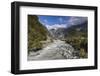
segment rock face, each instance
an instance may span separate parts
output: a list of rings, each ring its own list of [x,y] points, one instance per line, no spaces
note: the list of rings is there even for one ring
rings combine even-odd
[[[74,59],[75,57],[75,59],[79,57],[77,56],[75,56],[74,53],[75,50],[74,49],[71,45],[67,44],[63,41],[57,40],[54,41],[54,42],[48,45],[48,46],[41,50],[37,52],[30,52],[29,57],[28,55],[28,60],[47,60],[60,59]]]
[[[55,40],[56,39],[64,39],[66,34],[65,32],[65,28],[59,28],[57,29],[50,29],[49,31]]]
[[[64,28],[50,29],[49,31],[53,37],[54,39],[58,39],[63,40],[70,36],[72,36],[72,37],[77,34],[78,34],[78,36],[82,34],[80,33],[87,33],[87,24],[89,23],[85,22],[77,25],[71,25],[70,27]]]

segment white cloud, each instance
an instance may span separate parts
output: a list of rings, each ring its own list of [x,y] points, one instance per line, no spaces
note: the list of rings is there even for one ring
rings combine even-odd
[[[44,25],[49,29],[53,29],[62,28],[66,28],[66,24],[55,24],[53,25]]]
[[[80,24],[86,21],[87,21],[87,17],[70,17],[70,18],[68,21],[67,20],[65,24],[60,24],[48,25],[47,22],[48,22],[45,18],[44,23],[42,22],[43,25],[47,27],[47,29],[51,29],[64,28],[68,27],[72,25],[75,25]],[[59,17],[59,21],[62,21],[64,19],[60,18]]]
[[[87,17],[71,17],[68,22],[68,24],[73,25],[82,23],[86,21],[87,21]]]

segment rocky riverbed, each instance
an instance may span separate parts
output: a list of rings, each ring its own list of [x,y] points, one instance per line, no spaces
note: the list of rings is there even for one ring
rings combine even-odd
[[[54,40],[54,41],[44,48],[43,49],[36,52],[33,51],[29,52],[28,59],[29,60],[47,60],[60,59],[74,59],[79,58],[77,54],[78,54],[78,52],[74,50],[74,49],[71,45],[67,44],[63,41],[59,40]]]

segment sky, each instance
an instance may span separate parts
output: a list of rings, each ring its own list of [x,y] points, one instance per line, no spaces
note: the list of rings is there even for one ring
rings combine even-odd
[[[61,28],[65,28],[71,26],[71,25],[80,24],[86,21],[87,21],[87,17],[83,17],[73,16],[53,16],[47,15],[49,16],[45,15],[38,15],[38,16],[40,23],[41,23],[49,29],[54,29]]]

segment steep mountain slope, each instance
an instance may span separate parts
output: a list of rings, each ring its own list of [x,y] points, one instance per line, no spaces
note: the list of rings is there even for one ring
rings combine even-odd
[[[87,32],[88,34],[87,30],[88,32],[87,27],[88,23],[86,22],[83,23],[78,25],[74,25],[66,29],[68,30],[66,30],[67,34],[65,39],[66,43],[68,43],[74,47],[75,49],[79,51],[79,56],[82,58],[87,58],[88,50],[87,52],[88,48],[88,37]]]
[[[88,50],[87,52],[88,46],[87,48],[88,42],[87,44],[88,40],[87,36],[88,37],[87,35],[87,30],[88,32],[87,28],[88,22],[87,21],[85,22],[80,24],[74,25],[70,25],[70,27],[64,28],[53,29],[49,30],[52,34],[54,39],[59,39],[66,42],[67,43],[71,45],[79,52],[79,56],[83,58],[86,58],[87,56]]]
[[[66,32],[65,34],[66,28],[59,28],[55,29],[50,29],[49,31],[55,40],[56,39],[64,39],[66,34]]]
[[[38,50],[36,49],[41,49],[42,47],[42,45],[41,41],[47,40],[49,35],[48,30],[47,31],[46,27],[43,26],[39,21],[37,16],[33,15],[28,15],[28,50],[34,49]]]
[[[67,37],[80,36],[78,35],[83,34],[87,35],[87,22],[84,22],[84,23],[76,25],[70,25],[70,27],[64,28],[51,29],[49,30],[53,37],[53,38],[64,39],[69,38]]]
[[[82,35],[87,35],[87,24],[89,23],[85,22],[84,23],[77,25],[73,25],[70,27],[66,29],[66,36],[67,38],[71,36],[71,37],[76,36],[76,37]]]

